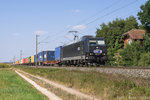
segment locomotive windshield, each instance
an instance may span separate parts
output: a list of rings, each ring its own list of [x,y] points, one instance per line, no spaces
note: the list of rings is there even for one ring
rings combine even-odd
[[[105,45],[105,44],[104,40],[98,40],[97,43],[98,41],[98,45]]]
[[[97,40],[90,40],[89,42],[90,46],[95,46],[97,44],[96,41]]]
[[[90,47],[91,46],[104,45],[105,45],[105,44],[104,40],[89,40]]]

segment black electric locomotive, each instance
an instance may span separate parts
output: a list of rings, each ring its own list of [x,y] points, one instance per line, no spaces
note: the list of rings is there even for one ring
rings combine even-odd
[[[63,46],[61,50],[61,62],[62,64],[71,65],[83,65],[100,64],[104,64],[107,59],[107,52],[104,38],[100,37],[87,36],[83,36],[80,40],[74,43]]]

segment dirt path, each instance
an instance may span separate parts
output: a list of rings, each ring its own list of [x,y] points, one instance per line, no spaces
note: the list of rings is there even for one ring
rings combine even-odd
[[[23,75],[17,71],[15,71],[18,75],[25,79],[25,80],[31,84],[39,91],[45,95],[51,100],[62,100],[62,99],[58,97],[54,94],[46,89],[40,86],[30,79]]]
[[[46,82],[47,83],[48,83],[53,86],[61,89],[71,94],[75,95],[79,97],[88,99],[89,100],[97,100],[97,99],[93,97],[80,92],[71,88],[67,87],[63,85],[61,85],[52,81],[46,79],[41,77],[32,75],[28,73],[21,70],[18,71],[22,71],[20,72],[27,74],[38,79]]]

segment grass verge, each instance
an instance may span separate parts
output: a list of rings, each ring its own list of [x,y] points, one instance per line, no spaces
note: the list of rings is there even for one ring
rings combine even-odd
[[[67,86],[77,89],[83,92],[97,97],[101,99],[102,100],[128,100],[133,98],[135,100],[146,100],[148,97],[150,100],[150,80],[146,79],[135,78],[129,77],[131,78],[125,78],[124,76],[118,75],[106,74],[104,73],[92,72],[74,71],[76,70],[71,71],[63,69],[56,69],[52,68],[46,69],[38,68],[20,67],[15,67],[18,68],[32,74],[41,76],[51,80],[56,81]]]
[[[20,77],[13,71],[9,69],[0,69],[0,100],[48,100],[48,98],[35,89],[29,84]]]
[[[64,100],[86,100],[88,99],[80,98],[67,92],[62,90],[62,89],[55,87],[41,80],[39,80],[39,79],[32,76],[28,74],[22,73],[24,72],[19,71],[19,72],[29,78],[35,82],[39,85],[49,90],[53,93],[58,96]]]

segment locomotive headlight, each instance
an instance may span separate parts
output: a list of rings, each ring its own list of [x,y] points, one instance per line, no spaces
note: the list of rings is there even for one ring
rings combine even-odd
[[[105,53],[102,54],[105,55]]]
[[[87,56],[89,56],[88,52],[86,55]]]

